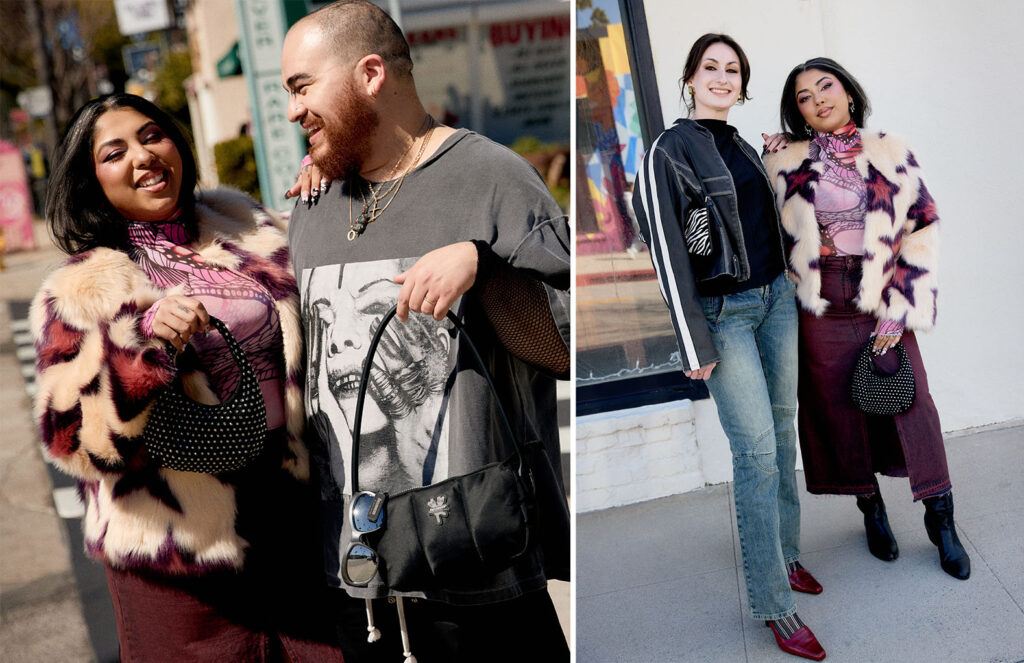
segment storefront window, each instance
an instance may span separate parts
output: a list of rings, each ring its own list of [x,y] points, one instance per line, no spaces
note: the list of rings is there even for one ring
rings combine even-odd
[[[580,0],[577,4],[576,96],[577,118],[577,187],[576,191],[577,309],[577,383],[582,398],[589,386],[630,389],[624,381],[673,373],[675,383],[684,382],[678,347],[647,250],[637,235],[631,203],[634,182],[644,151],[637,100],[626,46],[627,36],[617,0]]]

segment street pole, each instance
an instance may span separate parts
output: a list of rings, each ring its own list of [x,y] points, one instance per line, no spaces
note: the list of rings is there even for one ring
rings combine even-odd
[[[27,14],[36,52],[36,66],[39,85],[44,86],[50,91],[51,103],[50,112],[43,118],[44,130],[44,137],[48,155],[52,156],[58,143],[58,136],[55,119],[55,96],[52,75],[52,57],[45,44],[45,26],[39,0],[25,0]]]

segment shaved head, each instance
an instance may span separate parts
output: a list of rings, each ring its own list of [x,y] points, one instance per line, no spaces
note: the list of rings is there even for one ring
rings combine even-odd
[[[299,25],[308,22],[320,28],[324,42],[341,61],[354,62],[370,54],[379,55],[390,73],[401,78],[411,77],[413,66],[408,44],[399,27],[387,13],[372,3],[365,0],[339,0],[312,13],[300,20]]]

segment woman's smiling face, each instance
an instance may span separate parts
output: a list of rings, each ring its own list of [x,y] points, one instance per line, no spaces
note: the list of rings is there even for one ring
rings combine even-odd
[[[742,89],[742,75],[740,59],[735,50],[723,42],[716,42],[707,47],[702,55],[698,68],[688,83],[693,87],[694,107],[694,119],[727,119],[728,111],[737,101]]]
[[[818,69],[810,69],[796,76],[795,91],[797,106],[806,123],[813,129],[819,132],[831,132],[841,128],[849,123],[851,118],[849,105],[852,98],[847,92],[838,78],[832,74]]]
[[[93,132],[93,159],[96,176],[101,188],[111,205],[125,218],[142,221],[159,221],[170,217],[177,208],[182,179],[182,158],[174,142],[152,119],[132,108],[118,108],[107,112],[96,120]]]

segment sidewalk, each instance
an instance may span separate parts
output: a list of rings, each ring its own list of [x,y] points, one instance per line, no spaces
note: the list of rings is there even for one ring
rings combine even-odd
[[[44,249],[5,256],[6,269],[0,273],[0,438],[0,658],[7,663],[54,661],[95,661],[71,562],[71,545],[65,525],[54,507],[51,481],[40,451],[30,413],[30,403],[23,378],[14,335],[25,330],[12,331],[7,302],[30,300],[43,278],[61,259],[61,254],[50,246],[42,226],[36,226],[37,241]]]
[[[958,532],[972,559],[972,577],[966,581],[955,580],[940,570],[936,548],[928,541],[923,525],[924,506],[913,502],[906,479],[879,478],[900,553],[899,559],[891,564],[875,559],[867,550],[861,516],[852,498],[802,495],[802,562],[826,588],[822,595],[795,594],[800,617],[812,628],[833,663],[1024,663],[1024,510],[1020,509],[1024,477],[1024,426],[1002,427],[947,438],[946,445],[953,482]],[[793,663],[804,660],[779,651],[769,630],[749,617],[730,483],[634,505],[577,516],[577,660],[581,662],[708,662]]]

